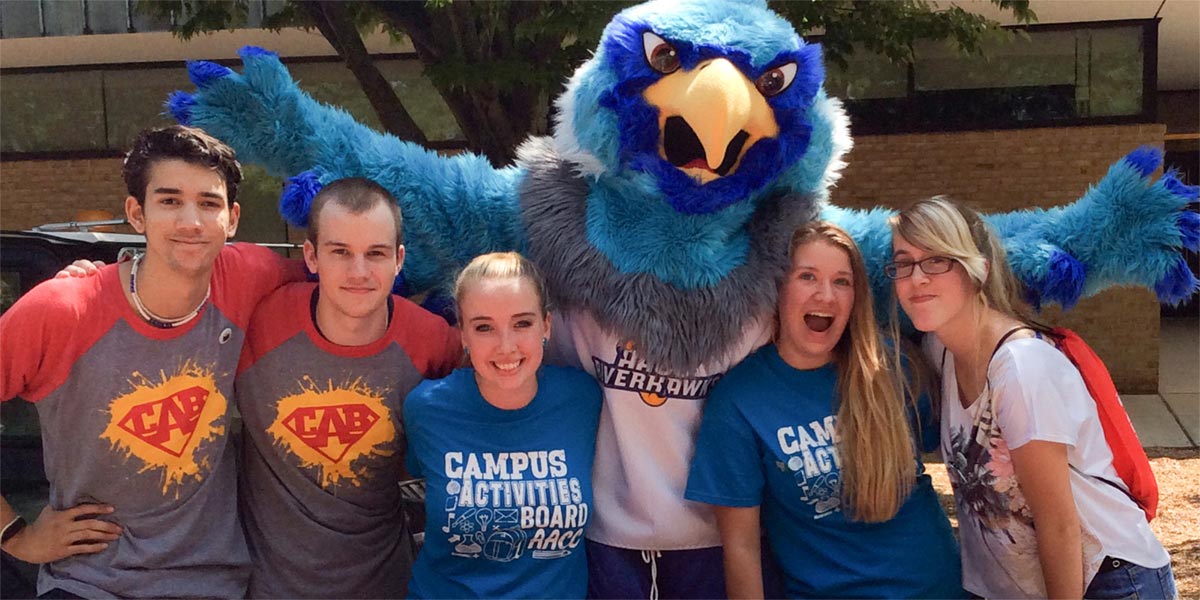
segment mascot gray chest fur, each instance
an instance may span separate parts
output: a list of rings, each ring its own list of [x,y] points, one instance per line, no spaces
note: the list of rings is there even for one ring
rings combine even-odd
[[[531,140],[522,151],[522,161],[527,173],[520,190],[521,211],[528,242],[528,254],[544,274],[552,299],[560,310],[589,312],[601,327],[635,346],[648,363],[661,372],[686,374],[711,361],[727,358],[735,349],[747,325],[775,314],[778,282],[789,266],[787,254],[791,236],[797,227],[818,217],[817,200],[800,194],[783,194],[765,198],[746,225],[752,243],[744,261],[715,286],[686,290],[664,282],[647,273],[621,273],[587,240],[586,222],[589,182],[576,174],[577,167],[561,158],[545,140]],[[646,202],[660,202],[658,198],[647,198]]]

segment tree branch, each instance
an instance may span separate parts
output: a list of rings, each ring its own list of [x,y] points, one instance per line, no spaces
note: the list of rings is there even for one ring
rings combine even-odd
[[[403,139],[424,145],[429,141],[424,133],[411,117],[389,82],[382,74],[367,50],[355,23],[341,2],[326,0],[309,1],[303,0],[295,3],[308,14],[318,29],[339,54],[362,88],[385,130]]]

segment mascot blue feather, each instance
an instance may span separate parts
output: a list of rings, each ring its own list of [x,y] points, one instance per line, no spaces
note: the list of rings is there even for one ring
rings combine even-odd
[[[796,226],[821,216],[847,229],[861,245],[873,287],[882,300],[892,294],[881,267],[890,259],[889,211],[840,209],[827,201],[851,144],[845,112],[824,90],[820,47],[808,44],[762,1],[657,0],[621,11],[607,26],[594,56],[578,68],[558,100],[553,136],[526,140],[514,165],[497,169],[475,154],[445,157],[362,126],[341,110],[320,104],[301,92],[275,55],[260,49],[244,48],[242,73],[202,63],[188,67],[197,91],[172,95],[167,108],[180,121],[203,128],[234,146],[240,158],[291,180],[281,208],[293,224],[306,223],[307,201],[320,185],[340,177],[366,176],[392,190],[406,217],[406,285],[411,294],[446,287],[458,267],[481,252],[504,249],[522,250],[541,267],[559,311],[553,334],[572,362],[594,370],[605,392],[605,412],[597,443],[595,519],[589,537],[627,548],[666,550],[719,545],[711,513],[682,499],[694,429],[707,390],[727,369],[769,338],[779,276],[784,274],[788,241]],[[987,216],[1005,242],[1015,270],[1036,301],[1072,304],[1109,286],[1133,284],[1155,289],[1164,302],[1178,302],[1195,291],[1197,283],[1180,258],[1180,248],[1197,244],[1198,219],[1186,209],[1197,193],[1171,176],[1152,181],[1162,153],[1141,148],[1113,166],[1106,177],[1073,205]]]

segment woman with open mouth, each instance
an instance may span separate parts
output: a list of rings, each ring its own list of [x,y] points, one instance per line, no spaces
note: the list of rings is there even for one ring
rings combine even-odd
[[[581,370],[542,365],[551,322],[546,293],[541,276],[527,259],[515,253],[495,253],[477,257],[459,274],[454,291],[468,366],[441,380],[424,382],[407,397],[402,411],[408,439],[407,467],[413,476],[426,478],[426,525],[424,542],[415,563],[408,590],[411,598],[584,598],[588,586],[584,534],[592,513],[591,473],[601,400],[596,380]]]
[[[937,444],[927,396],[915,397],[919,386],[900,378],[899,354],[883,340],[875,320],[863,258],[849,235],[834,225],[817,222],[797,230],[790,245],[791,269],[780,283],[777,337],[727,374],[708,399],[687,487],[686,498],[714,505],[723,545],[728,597],[764,597],[762,530],[780,568],[786,597],[855,598],[963,598],[957,543],[915,449]]]

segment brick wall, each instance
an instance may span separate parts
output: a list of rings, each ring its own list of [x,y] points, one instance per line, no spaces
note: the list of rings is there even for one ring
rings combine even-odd
[[[858,137],[842,181],[834,191],[833,201],[844,206],[902,205],[936,194],[950,195],[985,211],[1002,211],[1026,207],[1048,207],[1075,200],[1118,159],[1140,144],[1162,145],[1165,128],[1160,124]],[[100,208],[122,216],[125,193],[120,177],[120,159],[46,161],[12,161],[0,163],[0,228],[21,230],[41,223],[72,220],[79,209]],[[1112,290],[1085,301],[1067,315],[1051,309],[1044,316],[1078,330],[1105,359],[1119,388],[1125,393],[1151,393],[1157,390],[1159,309],[1151,293],[1142,290]],[[288,236],[302,240],[298,231]]]
[[[88,209],[107,210],[120,219],[124,214],[124,200],[127,195],[121,176],[121,158],[116,158],[40,161],[0,161],[0,227],[7,230],[22,230],[41,224],[74,220],[78,211]]]
[[[106,210],[119,219],[124,217],[124,203],[127,193],[121,174],[122,158],[0,161],[0,228],[8,230],[23,230],[42,224],[77,220],[80,210]],[[242,220],[236,239],[240,241],[277,242],[287,241],[287,228],[275,208],[278,198],[278,181],[256,186],[242,185],[238,198],[242,206]],[[115,231],[133,233],[132,228],[122,227]],[[255,170],[253,176],[260,177],[261,170]]]
[[[899,207],[939,193],[965,202],[979,210],[991,212],[1033,207],[1050,207],[1076,200],[1093,183],[1102,178],[1109,166],[1137,146],[1147,144],[1162,146],[1165,128],[1160,124],[903,135],[859,136],[848,158],[849,166],[831,199],[840,206],[861,207],[884,205]],[[1120,391],[1127,393],[1153,393],[1157,391],[1159,348],[1159,307],[1151,292],[1138,289],[1114,289],[1085,300],[1065,315],[1054,306],[1042,313],[1049,322],[1075,328],[1105,360]]]

